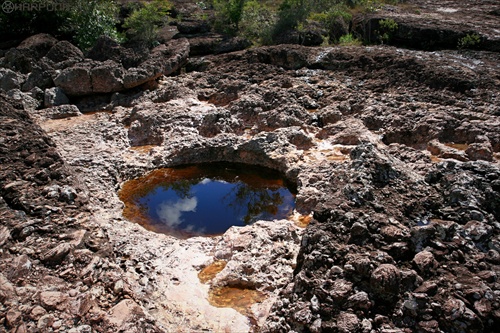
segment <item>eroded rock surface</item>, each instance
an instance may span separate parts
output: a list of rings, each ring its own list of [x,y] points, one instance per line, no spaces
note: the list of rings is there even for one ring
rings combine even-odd
[[[182,67],[186,61],[189,53],[189,45],[186,40],[180,39],[170,43],[168,47],[164,45],[153,50],[150,56],[136,67],[132,67],[125,69],[122,64],[110,59],[103,61],[98,61],[86,60],[65,69],[54,78],[55,85],[60,88],[68,95],[76,96],[97,93],[110,93],[132,88],[156,79],[162,75],[170,75]]]
[[[419,49],[432,50],[464,48],[479,49],[498,52],[500,48],[500,36],[498,32],[498,13],[499,7],[495,0],[478,2],[473,0],[464,0],[460,1],[448,0],[438,2],[429,0],[410,0],[396,6],[390,5],[383,6],[382,10],[360,17],[363,23],[354,28],[366,38],[373,41],[380,40],[380,35],[389,32],[380,26],[380,20],[393,20],[399,26],[387,36],[386,43]],[[462,42],[471,36],[478,37],[469,44]]]
[[[121,93],[102,103],[107,111],[82,114],[76,105],[61,105],[34,111],[22,87],[54,69],[52,65],[46,70],[10,56],[1,62],[24,69],[2,71],[2,81],[18,99],[0,96],[0,268],[0,325],[8,332],[173,332],[177,331],[254,332],[492,332],[499,322],[500,226],[500,118],[499,97],[500,55],[482,51],[421,52],[388,47],[316,48],[282,45],[196,59],[189,64],[187,73],[160,79],[157,89]],[[156,168],[211,161],[237,162],[276,168],[297,186],[296,215],[288,220],[256,223],[212,238],[195,237],[186,240],[155,234],[123,219],[117,192],[123,182]],[[45,56],[60,62],[59,68],[77,68],[82,61],[76,50],[61,55],[60,42],[40,35],[24,45],[33,49],[22,56]],[[210,295],[225,288],[254,291],[260,298],[247,308],[216,307]],[[224,268],[209,278],[200,280],[198,273],[216,262],[224,262]],[[138,78],[142,72],[126,65],[122,71],[137,70]]]
[[[108,237],[95,221],[90,221],[86,186],[67,166],[56,149],[54,144],[30,118],[19,103],[1,96],[1,145],[2,149],[1,196],[1,220],[2,224],[0,240],[1,250],[1,279],[2,325],[4,329],[16,332],[83,330],[87,326],[101,326],[101,332],[112,328],[101,321],[117,299],[124,297],[106,291],[123,275],[123,271],[114,261]],[[157,326],[153,320],[141,327],[151,331]]]
[[[465,58],[452,70],[440,64],[460,56],[452,52],[429,58],[427,53],[386,48],[317,48],[281,46],[253,50],[206,59],[210,62],[207,72],[194,72],[163,80],[158,90],[143,93],[131,100],[132,106],[112,108],[112,112],[83,115],[59,120],[39,112],[36,119],[52,138],[65,160],[84,181],[89,190],[89,207],[105,228],[117,262],[125,272],[113,286],[113,290],[134,294],[134,300],[165,327],[181,325],[174,313],[183,313],[182,322],[193,329],[216,328],[224,322],[247,331],[259,326],[266,331],[356,331],[409,329],[414,330],[489,330],[497,320],[498,230],[498,134],[493,124],[498,123],[498,108],[493,91],[498,84],[488,75],[497,70],[489,53],[475,71],[466,70],[472,58]],[[231,231],[220,238],[183,241],[148,233],[121,218],[120,203],[114,192],[122,181],[159,167],[209,161],[232,161],[276,168],[297,184],[297,211],[314,216],[301,240],[301,230],[292,223],[268,234],[265,223]],[[248,287],[265,293],[267,298],[244,314],[252,318],[251,322],[234,310],[214,310],[206,298],[212,287]],[[227,260],[226,267],[207,284],[200,283],[196,273],[218,260]],[[489,142],[492,159],[475,160],[458,148]],[[67,250],[63,245],[48,255],[56,260]],[[440,81],[431,80],[425,73],[432,75],[439,69]],[[90,262],[87,271],[93,271],[99,262]],[[296,267],[293,261],[299,244],[300,250]],[[209,321],[217,313],[225,320]],[[457,325],[450,324],[450,317],[457,317]],[[456,72],[467,73],[457,80]],[[270,259],[274,269],[266,270]]]
[[[0,61],[3,68],[0,69],[0,89],[11,94],[16,90],[20,90],[31,98],[39,101],[39,105],[28,107],[36,109],[40,106],[49,107],[62,104],[70,104],[65,95],[72,97],[99,94],[107,94],[127,90],[155,80],[164,75],[169,75],[176,72],[185,65],[189,54],[189,42],[185,39],[177,39],[161,45],[152,50],[135,50],[122,47],[106,37],[102,37],[86,58],[78,48],[67,41],[59,41],[50,35],[40,34],[26,39],[18,47],[8,50]],[[54,89],[60,89],[59,95],[54,95]]]

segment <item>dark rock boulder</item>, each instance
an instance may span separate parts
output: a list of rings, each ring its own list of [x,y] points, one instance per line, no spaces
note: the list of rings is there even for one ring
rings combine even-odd
[[[299,32],[296,30],[289,30],[274,36],[274,40],[275,44],[297,44],[307,46],[318,46],[322,44],[324,40],[323,37],[327,37],[328,33],[327,29],[321,24],[317,22],[310,22],[304,26],[303,30]]]
[[[488,139],[486,142],[479,142],[470,144],[466,150],[465,153],[470,160],[476,161],[478,160],[493,161],[493,152],[491,143],[490,143]]]
[[[126,89],[134,87],[155,79],[163,75],[167,76],[174,73],[186,64],[189,54],[189,42],[185,39],[181,39],[177,40],[173,40],[167,45],[162,45],[152,50],[150,57],[146,61],[142,62],[139,66],[128,69],[124,77],[124,86]]]
[[[127,48],[122,46],[110,37],[103,35],[96,42],[92,49],[87,53],[87,57],[93,60],[100,61],[112,60],[122,65],[126,69],[137,66],[142,62],[148,58],[148,51],[145,47],[137,48]]]
[[[207,21],[203,20],[183,20],[176,25],[178,30],[180,34],[184,34],[188,35],[205,33],[210,32],[211,28]]]
[[[47,108],[55,106],[57,106],[65,104],[69,104],[69,100],[68,98],[64,93],[61,88],[57,87],[53,87],[53,88],[46,89],[44,95],[44,106]]]
[[[67,41],[60,41],[53,46],[48,52],[45,56],[50,60],[54,62],[54,63],[58,63],[72,59],[79,60],[83,60],[84,56],[83,52],[77,47]]]
[[[56,86],[61,88],[67,95],[82,95],[91,94],[93,91],[92,84],[92,80],[90,75],[90,71],[94,63],[89,61],[85,61],[77,64],[74,66],[66,69],[62,71],[54,78],[54,82]]]
[[[475,332],[479,333],[484,331],[484,326],[482,322],[474,312],[466,306],[466,304],[461,300],[453,297],[449,297],[443,305],[442,309],[445,320],[445,329],[450,332]]]
[[[92,93],[106,93],[120,91],[124,89],[124,82],[125,70],[122,66],[112,60],[108,60],[101,63],[96,64],[90,71],[90,75],[92,84]]]
[[[42,89],[50,88],[54,86],[53,78],[55,75],[55,70],[51,68],[50,64],[49,64],[42,59],[39,63],[39,65],[34,67],[28,75],[26,80],[22,86],[22,91],[30,91],[36,87]]]
[[[393,265],[389,264],[382,264],[372,272],[370,279],[370,286],[373,294],[375,298],[381,300],[390,302],[397,298],[400,288],[400,284],[401,274],[398,268]]]
[[[308,58],[309,56],[305,48],[297,46],[278,46],[267,48],[252,49],[247,52],[246,55],[251,62],[256,62],[270,64],[288,69],[297,69],[308,65],[309,63]]]
[[[413,262],[417,268],[419,272],[423,275],[428,275],[432,274],[435,269],[437,265],[437,263],[434,258],[434,256],[431,252],[427,251],[423,251],[416,254],[413,260]]]
[[[149,58],[137,66],[126,69],[118,62],[112,60],[100,61],[86,60],[63,70],[54,78],[55,85],[59,87],[69,96],[80,96],[98,93],[105,93],[116,92],[135,87],[156,79],[162,75],[170,75],[180,69],[187,61],[189,50],[189,43],[184,39],[172,41],[168,46],[163,45],[153,50]]]
[[[46,55],[49,50],[59,41],[51,35],[45,34],[38,34],[33,36],[29,37],[21,42],[17,49],[22,50],[28,51],[30,55],[31,55],[35,58],[40,58]]]
[[[179,34],[174,37],[177,38],[181,38],[185,37],[188,38],[190,46],[190,56],[196,56],[212,54],[220,54],[238,51],[245,49],[251,46],[251,42],[244,38],[240,37],[230,37],[214,33],[205,33],[203,34],[191,35]]]
[[[215,44],[214,53],[214,54],[218,54],[227,53],[243,50],[251,46],[251,42],[245,38],[239,37],[233,37],[231,38],[225,38],[220,41],[221,42],[216,45]]]
[[[0,68],[0,89],[4,91],[8,91],[12,89],[19,89],[24,80],[23,76],[9,69],[4,68]]]
[[[53,265],[60,264],[69,253],[71,249],[71,245],[67,243],[62,243],[53,248],[48,250],[41,255],[41,261],[49,265]]]
[[[58,42],[57,39],[47,34],[39,34],[30,37],[21,42],[21,43],[17,48],[13,48],[6,52],[3,62],[3,66],[22,73],[26,74],[32,71],[37,64],[38,61],[47,54],[52,47]]]
[[[13,89],[9,91],[6,94],[14,100],[18,101],[22,104],[24,109],[27,110],[32,110],[36,109],[40,107],[41,103],[29,93],[22,92],[21,90],[17,89]]]
[[[4,67],[20,73],[26,74],[32,71],[33,67],[33,59],[28,52],[23,52],[20,50],[13,48],[6,52],[1,64],[3,68]]]

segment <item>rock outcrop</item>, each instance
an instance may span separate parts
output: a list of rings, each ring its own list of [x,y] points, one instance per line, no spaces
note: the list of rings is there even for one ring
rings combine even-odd
[[[68,103],[59,92],[59,101],[53,102],[54,88],[60,89],[62,93],[70,97],[100,94],[107,94],[127,90],[155,80],[164,75],[170,75],[175,73],[186,64],[189,53],[189,44],[186,39],[171,40],[168,45],[161,45],[150,52],[146,50],[135,51],[120,46],[108,38],[103,37],[95,47],[89,52],[89,58],[84,58],[83,54],[77,47],[66,41],[59,41],[48,35],[42,34],[28,38],[17,47],[7,51],[1,62],[3,67],[0,71],[0,89],[7,92],[17,88],[32,95],[36,95],[35,99],[39,99],[39,105],[50,107],[60,103]],[[43,94],[46,89],[45,95],[50,97],[44,98]]]
[[[481,51],[418,51],[385,46],[312,48],[301,46],[281,45],[195,59],[178,76],[160,77],[184,63],[189,51],[185,39],[158,48],[145,60],[103,39],[100,50],[110,50],[111,60],[96,49],[92,59],[82,59],[78,51],[47,36],[36,36],[4,54],[0,82],[9,92],[0,96],[0,327],[9,332],[173,332],[177,331],[306,332],[493,332],[500,319],[499,284],[500,262],[500,160],[499,53]],[[288,219],[229,229],[224,235],[183,239],[148,231],[124,219],[117,193],[122,183],[154,169],[203,162],[235,162],[276,168],[296,189],[296,213]],[[54,82],[64,83],[69,103],[100,105],[107,111],[87,113],[67,102]],[[155,79],[157,89],[125,89]],[[231,295],[246,304],[219,299]],[[33,110],[46,100],[48,108]],[[202,271],[219,268],[207,276]],[[77,86],[69,77],[82,80]],[[433,6],[430,1],[413,2]]]
[[[50,133],[66,160],[88,184],[91,203],[102,216],[115,216],[107,231],[121,244],[114,253],[119,257],[138,256],[125,264],[130,289],[142,295],[157,295],[148,301],[153,309],[171,296],[172,307],[187,314],[194,329],[218,324],[209,320],[204,325],[192,318],[215,311],[207,304],[209,291],[227,287],[249,288],[265,295],[266,299],[245,312],[262,331],[276,331],[454,330],[489,331],[497,318],[496,294],[498,218],[498,137],[495,125],[498,121],[498,107],[491,92],[498,84],[489,76],[496,72],[493,54],[471,53],[469,57],[482,56],[475,72],[467,69],[474,58],[461,58],[454,52],[441,52],[438,57],[421,52],[382,47],[360,48],[317,48],[275,46],[207,58],[207,72],[193,72],[161,80],[159,89],[135,95],[128,106],[110,106],[112,112],[79,116],[63,120],[51,120],[52,114],[37,114],[37,121]],[[302,238],[292,238],[280,228],[269,234],[260,222],[248,229],[234,229],[217,240],[183,241],[153,237],[137,228],[131,241],[124,239],[132,227],[120,218],[120,203],[113,193],[119,183],[153,168],[212,161],[228,161],[266,166],[282,171],[297,187],[297,212],[314,215]],[[224,269],[206,285],[197,283],[196,271],[222,260],[228,260]],[[270,261],[294,265],[293,272],[280,265],[281,280],[267,271],[264,264]],[[243,330],[250,329],[238,315],[226,313],[220,314]],[[155,269],[163,277],[150,279],[154,258],[162,258],[168,253],[173,253]],[[179,295],[189,293],[202,301],[183,304]],[[297,262],[293,264],[293,246],[301,244]],[[46,254],[54,258],[65,249],[63,245]],[[453,69],[443,66],[451,59],[455,60]],[[134,272],[134,264],[150,266]],[[182,268],[171,264],[185,258]],[[59,198],[61,189],[48,192]],[[240,250],[234,243],[249,244]],[[274,242],[285,242],[286,251]],[[168,316],[170,325],[180,322]],[[89,261],[88,271],[97,266]],[[133,300],[143,306],[142,297]],[[458,324],[449,324],[455,315]],[[434,82],[437,67],[440,78]],[[182,252],[187,245],[193,252]]]
[[[494,14],[499,5],[493,1],[487,1],[480,3],[472,0],[456,1],[449,1],[438,3],[427,0],[411,0],[399,6],[385,5],[381,10],[359,17],[360,23],[353,28],[366,40],[373,42],[380,42],[383,34],[387,34],[383,42],[394,45],[426,50],[455,49],[459,48],[487,50],[496,52],[500,52],[500,39],[496,30],[498,17]],[[390,31],[379,23],[383,20],[392,20],[397,24],[397,28]]]
[[[129,332],[165,331],[153,321],[145,322],[137,327],[131,316],[119,317],[114,303],[123,299],[124,294],[119,289],[115,295],[104,292],[107,288],[113,285],[124,273],[113,261],[107,236],[95,222],[89,222],[88,191],[63,161],[54,144],[30,118],[20,104],[0,95],[0,140],[2,167],[0,174],[0,245],[2,249],[0,261],[0,292],[2,327],[14,332],[47,331],[85,332],[100,327],[98,331],[114,330],[119,325],[130,327]],[[136,303],[132,310],[143,318],[148,318],[137,310],[142,308]]]
[[[76,64],[61,71],[54,79],[55,85],[63,90],[66,95],[73,96],[77,96],[104,93],[109,93],[116,92],[136,87],[145,83],[156,79],[163,75],[169,75],[177,71],[186,63],[189,52],[189,45],[187,41],[183,39],[179,39],[170,43],[168,47],[164,46],[153,49],[148,59],[141,63],[136,67],[125,68],[114,60],[98,61],[87,60]]]

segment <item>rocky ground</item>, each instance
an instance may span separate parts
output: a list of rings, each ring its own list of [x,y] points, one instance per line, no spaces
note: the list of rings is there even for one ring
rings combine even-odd
[[[301,46],[283,45],[195,58],[188,56],[190,44],[181,38],[148,54],[132,53],[103,38],[90,60],[65,43],[46,36],[37,36],[2,54],[0,112],[0,268],[0,332],[203,332],[493,332],[500,321],[499,279],[500,269],[500,54],[492,51],[418,51],[385,46],[308,48]],[[212,161],[247,163],[276,169],[297,186],[297,214],[289,220],[259,223],[243,228],[233,228],[219,237],[181,239],[153,233],[125,220],[117,193],[123,182],[157,168]],[[217,296],[221,294],[253,299],[242,307]],[[424,1],[414,1],[421,11],[445,12]],[[458,2],[449,2],[441,8],[457,8]]]
[[[459,1],[451,0],[432,1],[427,0],[404,1],[396,6],[387,5],[380,11],[360,16],[355,30],[362,34],[366,38],[377,40],[377,33],[380,29],[379,20],[384,19],[393,19],[398,25],[398,29],[390,34],[388,44],[420,49],[430,50],[453,49],[460,46],[460,40],[468,35],[475,35],[479,37],[477,43],[468,47],[498,52],[500,49],[500,32],[498,24],[500,14],[497,1],[493,0],[480,1],[468,0]]]

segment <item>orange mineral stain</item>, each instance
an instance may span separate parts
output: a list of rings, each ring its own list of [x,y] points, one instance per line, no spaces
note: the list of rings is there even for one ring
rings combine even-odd
[[[220,272],[224,269],[226,265],[226,261],[220,260],[218,260],[209,265],[204,268],[199,272],[198,277],[201,283],[206,283],[210,281]]]
[[[445,145],[451,148],[452,148],[463,151],[468,150],[466,149],[470,146],[468,144],[456,143],[445,143]]]
[[[129,149],[137,152],[146,154],[150,152],[153,148],[158,147],[157,145],[145,145],[141,146],[134,146],[129,148]]]
[[[244,315],[247,316],[251,315],[250,308],[253,304],[262,302],[266,298],[264,293],[253,289],[249,289],[237,286],[232,287],[226,286],[221,287],[214,287],[209,290],[209,303],[215,307],[228,308],[232,308]]]

